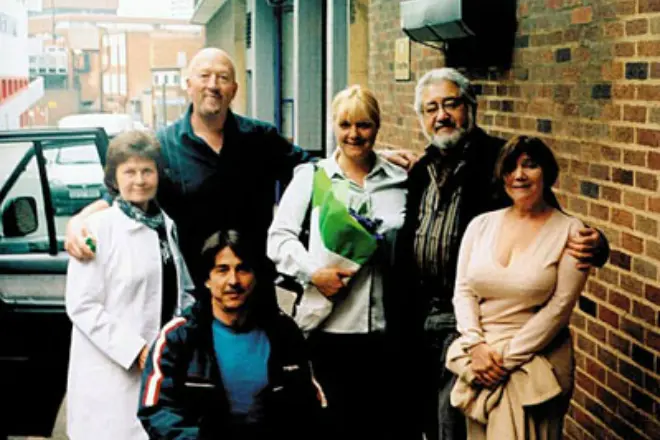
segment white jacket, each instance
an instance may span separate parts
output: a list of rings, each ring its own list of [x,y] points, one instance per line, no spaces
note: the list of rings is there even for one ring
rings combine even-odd
[[[80,262],[72,258],[69,262],[66,287],[66,310],[73,324],[67,390],[67,431],[71,440],[117,440],[148,439],[136,416],[141,374],[136,365],[136,359],[144,346],[153,343],[159,331],[162,297],[162,267],[159,240],[155,231],[125,215],[116,204],[108,209],[89,216],[87,228],[97,241],[96,259],[88,262]],[[172,239],[173,221],[165,217],[170,247],[174,255],[179,291],[176,313],[192,303],[192,282],[177,246]]]

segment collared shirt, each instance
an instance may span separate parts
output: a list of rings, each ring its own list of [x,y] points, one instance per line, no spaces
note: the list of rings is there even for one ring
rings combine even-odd
[[[405,184],[407,177],[406,171],[389,163],[377,156],[375,165],[365,179],[363,188],[347,178],[338,165],[335,156],[319,161],[317,165],[326,171],[333,184],[333,192],[351,208],[364,213],[369,217],[381,219],[382,223],[377,232],[385,235],[387,242],[391,243],[397,230],[403,225],[406,193]],[[298,238],[311,199],[314,167],[309,164],[297,168],[293,179],[283,196],[269,232],[268,247],[269,257],[278,264],[278,270],[306,281],[310,280],[313,273],[321,267],[310,255]],[[384,331],[386,325],[383,305],[384,281],[383,276],[391,267],[391,258],[381,258],[362,267],[351,281],[350,288],[346,295],[335,301],[333,311],[320,327],[323,331],[335,333],[363,333]]]
[[[451,260],[451,254],[455,249],[450,244],[458,240],[458,222],[462,189],[459,183],[462,178],[461,174],[465,164],[464,160],[457,160],[447,163],[432,150],[427,149],[427,154],[435,156],[427,165],[427,169],[430,179],[430,183],[426,188],[421,198],[419,209],[419,224],[415,235],[414,252],[421,275],[433,277],[449,272],[454,269],[446,266]],[[453,284],[449,288],[453,288]]]
[[[309,160],[309,155],[280,136],[274,127],[266,123],[237,115],[229,110],[224,127],[224,144],[218,154],[202,139],[194,133],[191,123],[192,105],[186,114],[177,121],[158,133],[165,162],[165,175],[161,176],[158,193],[158,201],[165,211],[178,225],[180,245],[189,267],[194,268],[204,240],[216,230],[231,228],[238,229],[260,244],[265,245],[267,229],[271,221],[275,199],[275,182],[279,181],[286,185],[291,178],[294,166]]]

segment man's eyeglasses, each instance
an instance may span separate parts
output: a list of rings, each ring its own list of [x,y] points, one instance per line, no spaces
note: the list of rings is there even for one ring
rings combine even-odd
[[[452,113],[454,112],[465,103],[465,99],[461,96],[456,97],[447,97],[442,99],[439,103],[434,101],[425,103],[423,110],[424,116],[431,116],[436,115],[440,107],[446,113]]]

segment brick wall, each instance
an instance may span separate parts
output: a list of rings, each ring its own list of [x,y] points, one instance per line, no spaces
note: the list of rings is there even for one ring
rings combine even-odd
[[[518,0],[518,25],[513,65],[509,70],[486,69],[465,71],[480,89],[478,123],[492,134],[508,137],[515,132],[538,136],[552,146],[560,162],[562,173],[556,189],[562,203],[574,215],[606,232],[612,246],[612,260],[602,269],[593,272],[572,319],[577,363],[575,396],[565,426],[566,439],[660,439],[660,390],[660,286],[658,275],[660,260],[658,171],[660,166],[660,0]],[[394,40],[405,35],[400,31],[399,0],[371,0],[370,11],[369,87],[378,94],[384,116],[379,139],[381,146],[421,149],[425,143],[412,107],[414,83],[426,70],[445,65],[442,53],[412,42],[411,49],[412,81],[394,82]]]

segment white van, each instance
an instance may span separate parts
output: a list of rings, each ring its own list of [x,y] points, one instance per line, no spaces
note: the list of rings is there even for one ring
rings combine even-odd
[[[145,129],[144,125],[140,122],[133,119],[131,115],[125,114],[97,113],[86,113],[82,114],[74,114],[66,116],[60,119],[58,123],[58,128],[94,128],[99,127],[104,128],[108,136],[112,137],[123,131],[134,129]]]

